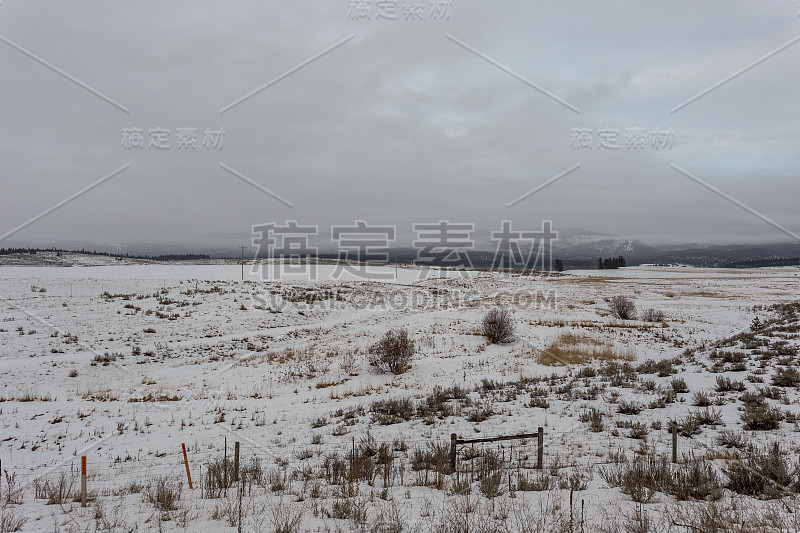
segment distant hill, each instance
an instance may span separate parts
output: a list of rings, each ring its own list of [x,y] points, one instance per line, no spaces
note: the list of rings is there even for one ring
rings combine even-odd
[[[613,258],[624,255],[628,267],[643,264],[682,264],[704,267],[750,268],[765,266],[786,266],[800,264],[800,243],[789,242],[759,245],[747,244],[726,245],[694,243],[666,246],[653,246],[636,239],[578,228],[558,229],[559,238],[553,243],[553,259],[562,259],[565,268],[596,268],[598,258]],[[217,263],[238,262],[240,250],[221,250],[214,254],[196,253],[183,247],[152,246],[148,248],[149,253],[126,254],[122,245],[109,248],[71,250],[27,248],[0,248],[0,266],[25,266],[32,265],[55,266],[128,264],[138,264],[172,262]],[[491,268],[494,260],[494,250],[489,240],[482,240],[481,249],[469,251],[470,264],[475,268]],[[389,263],[412,264],[417,258],[417,250],[411,247],[396,247],[388,250]],[[332,250],[315,255],[321,261],[336,261],[340,255]],[[245,253],[245,261],[252,261],[254,248],[250,247]],[[301,255],[315,256],[313,250],[303,250]]]

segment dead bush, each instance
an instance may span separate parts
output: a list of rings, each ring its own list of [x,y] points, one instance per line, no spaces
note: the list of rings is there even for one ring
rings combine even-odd
[[[681,362],[679,359],[665,359],[658,361],[652,359],[648,359],[637,366],[637,372],[644,374],[656,374],[660,377],[667,377],[677,373],[675,366]]]
[[[556,484],[557,478],[552,476],[546,472],[540,472],[536,473],[532,473],[519,476],[516,487],[516,490],[523,491],[547,491],[554,488]]]
[[[0,533],[11,533],[21,531],[27,520],[19,511],[14,508],[3,506],[0,510]]]
[[[370,410],[373,414],[374,420],[381,425],[390,425],[408,421],[412,419],[415,413],[414,405],[410,398],[394,398],[390,399],[377,401],[371,405]]]
[[[494,472],[484,477],[479,480],[479,487],[482,494],[487,498],[492,499],[503,494],[504,491],[503,476],[502,472]]]
[[[156,507],[159,511],[171,511],[177,509],[177,502],[181,499],[182,487],[181,479],[171,476],[166,475],[159,476],[149,484],[146,493],[147,500]]]
[[[779,387],[798,387],[800,384],[800,373],[795,368],[786,366],[788,367],[779,367],[775,372],[772,378],[772,384]]]
[[[731,380],[730,378],[723,376],[718,376],[716,379],[716,388],[717,392],[746,392],[746,387],[743,382]]]
[[[67,503],[71,499],[76,499],[78,495],[75,485],[78,477],[70,470],[61,470],[52,478],[45,479],[42,483],[40,479],[34,480],[34,493],[36,499],[47,499],[47,505],[59,505]]]
[[[432,486],[440,490],[444,488],[447,475],[452,474],[452,469],[450,463],[450,451],[448,445],[431,443],[426,447],[418,447],[413,450],[410,457],[412,470],[417,472],[417,484],[424,486]],[[430,472],[434,476],[429,476]]]
[[[796,466],[790,462],[789,455],[786,451],[782,450],[777,441],[770,446],[763,448],[752,446],[737,459],[726,466],[724,472],[728,479],[727,488],[744,495],[770,499],[782,497],[797,490],[798,480],[798,472]]]
[[[624,320],[633,320],[636,316],[636,310],[634,302],[631,299],[624,296],[615,296],[607,300],[614,317]]]
[[[657,491],[674,496],[680,500],[714,500],[722,497],[722,486],[716,471],[712,465],[698,462],[690,462],[686,464],[671,465],[666,458],[648,455],[636,458],[631,462],[624,462],[607,469],[601,470],[600,475],[611,487],[618,487],[638,503],[646,503],[652,500]]]
[[[451,497],[446,503],[432,530],[441,533],[493,533],[507,530],[502,523],[498,523],[492,515],[491,508],[480,499],[469,495]]]
[[[506,309],[499,308],[489,310],[484,316],[481,325],[481,333],[492,343],[504,343],[514,341],[514,330],[511,315]]]
[[[689,389],[685,379],[681,377],[671,379],[671,387],[675,393],[688,393]]]
[[[21,504],[23,501],[23,492],[21,487],[16,478],[16,472],[10,472],[7,470],[4,471],[6,486],[4,490],[2,480],[0,478],[0,506],[3,506],[13,504]],[[36,488],[37,483],[33,484]]]
[[[604,427],[602,420],[604,414],[599,410],[595,408],[591,408],[588,410],[583,412],[578,416],[581,422],[589,423],[590,430],[593,432],[602,432]]]
[[[642,405],[633,401],[623,400],[618,403],[618,413],[628,415],[636,415],[640,413],[642,409]]]
[[[649,322],[663,322],[665,318],[665,312],[651,308],[644,311],[641,316],[642,320]]]
[[[220,457],[207,463],[204,473],[202,488],[202,497],[207,498],[219,498],[224,490],[232,486],[234,482],[234,465],[231,459],[224,457]]]
[[[716,436],[716,443],[727,448],[734,448],[741,449],[745,447],[746,441],[744,434],[740,432],[732,430],[723,430]]]
[[[396,375],[402,374],[411,368],[412,362],[416,353],[415,344],[413,340],[406,329],[388,330],[379,341],[371,347],[371,353],[369,361],[371,365],[380,369]]]
[[[291,502],[281,499],[270,507],[269,519],[273,526],[275,533],[296,533],[300,531],[300,526],[302,522],[304,511],[303,506],[297,507],[292,506]]]
[[[707,392],[703,391],[699,391],[693,394],[693,405],[699,407],[707,407],[712,405],[712,401],[710,396]]]
[[[745,403],[742,414],[740,416],[742,421],[747,429],[753,431],[768,431],[780,428],[780,422],[784,417],[783,412],[778,408],[770,406],[762,396],[760,401],[756,403]]]

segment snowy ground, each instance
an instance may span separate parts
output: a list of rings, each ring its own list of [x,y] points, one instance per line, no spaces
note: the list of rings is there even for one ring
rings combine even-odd
[[[383,268],[386,279],[328,281],[335,267],[319,265],[319,282],[300,279],[266,282],[247,266],[243,282],[239,265],[111,265],[78,267],[0,267],[0,458],[5,474],[0,496],[20,488],[2,512],[25,518],[23,531],[145,530],[235,531],[235,485],[221,498],[201,498],[204,470],[240,442],[242,464],[259,459],[270,480],[243,495],[243,531],[271,531],[276,501],[302,510],[301,530],[351,530],[358,514],[336,506],[362,504],[370,518],[394,508],[411,530],[441,520],[454,492],[455,473],[439,485],[412,464],[412,451],[449,443],[452,432],[462,439],[529,433],[545,427],[545,466],[558,479],[584,475],[588,483],[574,494],[587,517],[630,508],[631,498],[597,475],[600,467],[650,446],[655,454],[670,453],[669,423],[695,411],[693,393],[708,391],[724,425],[704,425],[698,434],[678,438],[681,456],[709,457],[720,468],[723,454],[715,439],[721,430],[743,430],[737,394],[714,391],[719,375],[743,382],[749,392],[768,385],[777,364],[794,366],[798,335],[785,334],[789,360],[759,364],[754,356],[736,370],[712,368],[711,344],[750,329],[753,318],[770,319],[769,305],[799,300],[799,268],[733,270],[646,266],[610,271],[575,271],[547,278],[472,272],[443,272],[421,281],[419,270]],[[631,383],[611,383],[576,366],[543,366],[536,356],[566,332],[584,335],[593,343],[636,355],[632,366],[678,358],[671,373],[639,371]],[[368,437],[395,450],[394,469],[347,490],[321,475],[328,455],[347,456]],[[420,351],[410,371],[398,376],[380,373],[367,363],[369,348],[387,329],[407,327]],[[448,413],[401,415],[387,424],[375,402],[408,398],[418,413],[435,386],[466,389],[468,400],[450,399]],[[797,387],[784,387],[784,397],[768,401],[790,415],[774,430],[745,432],[754,443],[779,440],[791,451],[800,443],[793,412],[799,413]],[[184,487],[176,509],[158,513],[147,498],[147,485],[164,476],[187,485],[181,445],[186,444],[195,490]],[[502,470],[513,486],[535,461],[534,440],[479,445],[510,460]],[[482,315],[496,305],[512,310],[517,341],[493,346],[478,332]],[[513,530],[514,502],[554,497],[562,509],[570,490],[530,492],[513,489],[490,501],[496,521],[506,504],[507,528]],[[630,295],[639,310],[654,308],[665,313],[664,322],[623,321],[611,317],[606,297]],[[459,448],[459,482],[473,483],[472,497],[483,500],[468,445]],[[79,484],[75,476],[82,456],[87,456],[91,502],[86,510],[72,500]],[[66,478],[75,485],[60,505],[46,505],[54,484]],[[578,417],[592,407],[603,412],[604,429],[595,433]],[[690,390],[657,405],[681,376]],[[634,417],[616,412],[627,401],[643,408]],[[674,504],[674,496],[660,495],[648,506]],[[532,403],[538,393],[548,405]]]

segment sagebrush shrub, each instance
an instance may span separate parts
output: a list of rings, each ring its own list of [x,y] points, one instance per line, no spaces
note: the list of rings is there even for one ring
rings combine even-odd
[[[651,308],[646,310],[642,314],[642,320],[649,322],[663,322],[665,318],[665,312]]]
[[[634,319],[636,315],[636,310],[634,302],[631,299],[624,296],[614,296],[608,300],[609,305],[612,313],[616,318],[626,320]]]
[[[385,371],[388,371],[396,375],[402,374],[411,368],[413,359],[416,353],[415,343],[406,329],[388,330],[379,341],[371,347],[370,364]]]
[[[512,341],[514,337],[514,329],[510,314],[506,309],[499,308],[488,311],[484,316],[481,325],[481,333],[492,343],[502,343]]]
[[[796,491],[798,480],[798,473],[795,465],[790,462],[789,454],[780,448],[779,444],[776,442],[764,448],[751,447],[738,459],[728,464],[724,471],[728,479],[727,487],[731,490],[745,495],[768,498],[777,498]]]

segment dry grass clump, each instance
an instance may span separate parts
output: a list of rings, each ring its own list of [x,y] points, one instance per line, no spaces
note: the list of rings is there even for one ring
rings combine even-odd
[[[601,476],[610,487],[618,487],[634,501],[638,503],[647,503],[653,501],[656,493],[660,492],[674,496],[680,501],[691,500],[719,500],[723,494],[723,484],[713,465],[697,462],[673,465],[667,462],[667,458],[648,455],[636,458],[631,462],[623,462],[599,471]]]
[[[631,347],[620,347],[609,341],[577,333],[565,332],[560,334],[553,342],[538,354],[537,363],[549,366],[560,366],[574,364],[585,364],[594,361],[636,361],[636,355]]]

